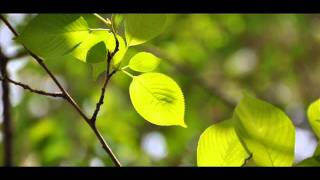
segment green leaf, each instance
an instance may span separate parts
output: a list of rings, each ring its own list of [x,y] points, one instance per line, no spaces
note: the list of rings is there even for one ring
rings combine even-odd
[[[320,166],[320,145],[318,141],[318,145],[314,152],[312,157],[307,158],[300,162],[295,165],[298,166]]]
[[[320,159],[319,155],[318,157],[313,156],[315,157],[312,157],[305,159],[302,161],[296,164],[295,166],[320,166]]]
[[[117,36],[119,43],[119,50],[115,55],[113,58],[112,62],[112,66],[117,69],[125,54],[127,50],[127,48],[124,41],[121,36],[117,35]],[[91,64],[92,75],[94,79],[97,79],[99,76],[100,75],[106,71],[106,60],[101,62]],[[113,35],[110,35],[106,41],[109,51],[114,51],[115,47],[115,40]]]
[[[89,28],[87,23],[85,19],[80,15],[76,14],[42,14],[35,17],[25,28],[21,33],[17,40],[22,43],[33,52],[38,55],[44,58],[54,58],[62,56],[66,54],[79,45],[83,42],[83,40],[90,36]]]
[[[70,52],[71,55],[79,60],[86,62],[93,63],[101,62],[101,61],[105,60],[103,54],[106,54],[107,50],[102,47],[107,48],[109,47],[107,43],[112,36],[112,33],[110,33],[106,31],[93,31],[85,38],[83,40],[79,45]],[[97,54],[100,56],[94,59],[87,59],[88,57],[91,58],[88,54],[89,50],[91,54]],[[98,45],[99,47],[95,46]]]
[[[204,131],[201,135],[198,143],[197,152],[197,160],[198,166],[240,166],[244,164],[246,159],[250,156],[242,145],[236,133],[234,128],[234,124],[233,120],[226,120],[221,122],[220,122],[211,126]]]
[[[102,41],[100,42],[95,45],[89,50],[87,54],[86,61],[90,63],[96,63],[106,60],[107,55],[107,51],[105,43]]]
[[[112,18],[111,16],[112,22],[113,24],[115,29],[118,29],[120,25],[123,21],[124,17],[122,14],[112,14]]]
[[[154,38],[160,34],[164,29],[166,25],[167,15],[161,14],[126,14],[125,17],[125,33],[126,39],[128,46],[132,46],[141,44]]]
[[[107,56],[107,49],[105,43],[102,41],[100,41],[100,42],[93,46],[92,47],[88,52],[87,54],[87,58],[86,58],[88,63],[95,63],[100,62],[104,60],[106,60]]]
[[[308,115],[308,119],[312,129],[316,135],[319,140],[320,138],[320,99],[318,99],[318,100],[312,103],[308,108],[307,115]]]
[[[104,42],[106,48],[114,50],[115,46],[115,41],[112,33],[105,31],[95,31],[90,29],[85,19],[92,16],[87,15],[75,14],[42,14],[35,17],[25,28],[17,39],[20,42],[36,54],[46,59],[57,59],[62,60],[68,59],[72,56],[80,61],[95,63],[103,61],[106,50],[101,42]],[[114,58],[114,62],[119,63],[126,49],[124,40],[119,35],[118,37],[120,44],[120,50]],[[93,55],[99,55],[97,58],[93,58]],[[87,57],[94,59],[87,60]],[[88,54],[89,50],[91,54]]]
[[[293,162],[294,156],[295,130],[291,121],[284,112],[268,103],[254,98],[247,95],[245,96],[236,107],[234,116],[236,120],[235,126],[236,132],[248,151],[252,153],[252,157],[255,163],[260,166],[291,166]]]
[[[142,72],[148,72],[152,71],[159,65],[160,61],[160,59],[152,54],[150,53],[145,52],[141,52],[139,53],[138,53],[131,58],[129,64],[129,68],[135,71]]]
[[[179,125],[183,127],[187,127],[184,121],[184,109],[185,111],[184,98],[183,94],[177,83],[169,77],[163,74],[159,73],[146,73],[138,76],[134,76],[129,88],[130,97],[133,105],[137,112],[146,120],[154,124],[162,126]]]
[[[115,55],[112,60],[112,63],[114,67],[117,67],[122,60],[127,50],[127,47],[124,40],[123,39],[120,35],[118,35],[116,36],[119,42],[119,49]],[[112,52],[114,51],[116,46],[116,42],[114,36],[112,35],[110,35],[107,40],[106,43],[108,48],[110,52]]]
[[[108,62],[104,61],[102,62],[91,64],[91,74],[93,79],[97,79],[101,74],[106,72],[106,67],[107,67],[106,63]]]
[[[313,155],[314,156],[320,156],[320,142],[319,140],[317,147],[314,152]]]

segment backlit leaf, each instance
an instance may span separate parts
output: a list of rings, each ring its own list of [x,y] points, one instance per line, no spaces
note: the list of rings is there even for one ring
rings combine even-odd
[[[309,122],[312,128],[312,129],[318,138],[319,140],[320,138],[320,99],[311,104],[308,108],[308,109],[307,113]]]
[[[148,72],[152,71],[159,65],[160,61],[160,59],[152,54],[150,53],[145,52],[142,52],[138,53],[131,58],[129,64],[130,69],[135,70],[133,71],[144,72]]]
[[[125,31],[126,41],[128,45],[128,46],[132,46],[141,44],[152,39],[160,34],[164,29],[166,25],[167,15],[163,14],[126,14],[124,18],[125,22]]]
[[[198,143],[197,154],[197,160],[198,166],[239,166],[243,165],[245,161],[249,156],[249,155],[244,148],[241,143],[235,131],[234,127],[233,120],[226,120],[215,124],[206,129],[201,135]]]
[[[247,148],[246,149],[252,153],[252,157],[255,163],[260,166],[291,166],[293,162],[294,156],[295,130],[291,121],[283,111],[268,103],[254,98],[247,95],[245,96],[236,107],[235,114],[236,123],[235,128],[240,139]]]
[[[154,124],[164,126],[174,125],[178,125],[186,127],[184,120],[184,113],[185,107],[183,94],[180,88],[176,82],[169,77],[163,74],[159,73],[146,73],[138,76],[134,76],[129,88],[130,97],[133,105],[137,112],[146,120]]]
[[[44,58],[54,58],[62,56],[66,54],[78,46],[86,39],[90,36],[89,28],[87,23],[85,19],[80,15],[76,14],[41,14],[32,19],[31,21],[25,28],[21,33],[17,40],[22,43],[28,48],[36,54]]]

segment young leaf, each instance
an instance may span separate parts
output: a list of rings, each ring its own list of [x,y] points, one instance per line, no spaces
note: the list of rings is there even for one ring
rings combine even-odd
[[[71,55],[79,60],[86,62],[93,63],[101,62],[105,59],[103,54],[106,54],[108,46],[107,45],[107,41],[112,38],[112,33],[106,32],[108,31],[93,31],[76,47],[70,52]],[[91,58],[89,54],[89,50],[91,54],[95,54],[100,56],[96,58],[92,61],[92,59],[87,59],[88,57]]]
[[[185,107],[183,94],[180,88],[176,82],[169,77],[163,74],[159,73],[146,73],[138,76],[134,76],[129,88],[130,97],[133,105],[137,112],[146,120],[154,124],[162,126],[177,125],[181,126],[186,127],[184,120],[184,113]]]
[[[307,113],[309,122],[314,132],[318,138],[319,140],[320,138],[320,99],[311,104],[308,108],[308,109]]]
[[[130,46],[138,45],[150,40],[157,36],[164,30],[166,23],[167,15],[163,14],[126,14],[124,18],[125,24],[125,33],[127,45]]]
[[[17,40],[23,44],[32,51],[36,54],[44,58],[53,58],[60,57],[64,55],[83,42],[90,34],[88,25],[85,19],[81,15],[75,14],[41,14],[32,19],[31,21],[21,33]]]
[[[106,60],[107,54],[107,49],[104,42],[102,41],[100,42],[95,45],[89,50],[87,54],[86,61],[89,63],[96,63]]]
[[[117,35],[117,38],[119,42],[119,49],[117,53],[115,55],[112,60],[112,63],[113,67],[117,68],[122,60],[127,50],[127,48],[124,41],[121,36]],[[97,79],[99,75],[100,75],[106,71],[106,60],[101,62],[91,64],[92,70],[92,75],[94,79]],[[115,48],[115,40],[113,35],[110,35],[106,40],[106,44],[108,48],[109,51],[113,52]]]
[[[152,71],[159,65],[160,61],[160,59],[152,54],[150,53],[145,52],[141,52],[139,53],[138,53],[131,58],[129,62],[129,68],[135,71],[142,72],[148,72]]]
[[[119,42],[119,49],[113,58],[112,61],[113,66],[117,66],[122,60],[127,50],[127,47],[124,40],[123,39],[120,35],[118,35],[116,36]],[[112,35],[110,35],[106,41],[107,46],[109,51],[112,52],[114,51],[116,46],[116,42],[114,36]]]
[[[89,64],[91,65],[91,74],[93,79],[96,80],[101,74],[106,72],[107,65],[106,63],[108,62],[104,61],[102,62]]]
[[[234,128],[233,120],[226,120],[215,124],[206,129],[201,135],[198,143],[197,152],[197,160],[198,166],[239,166],[243,165],[245,161],[249,156],[249,155],[244,148],[238,138]]]
[[[112,14],[111,20],[112,18],[112,23],[114,24],[114,28],[117,29],[118,29],[118,28],[122,22],[123,20],[123,15],[121,14]]]
[[[254,98],[247,95],[244,97],[237,106],[235,110],[235,120],[236,118],[235,127],[236,131],[240,139],[247,148],[246,149],[252,153],[252,157],[255,163],[260,166],[291,166],[293,162],[294,156],[295,130],[291,120],[281,110],[266,102]]]

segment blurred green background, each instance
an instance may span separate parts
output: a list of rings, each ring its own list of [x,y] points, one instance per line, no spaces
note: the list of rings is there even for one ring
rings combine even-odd
[[[125,62],[135,53],[143,50],[151,52],[163,59],[157,71],[170,75],[181,87],[185,95],[186,107],[185,119],[188,129],[176,126],[164,127],[153,125],[146,121],[137,114],[130,101],[128,87],[131,79],[120,72],[113,77],[107,91],[105,102],[97,121],[98,127],[124,166],[196,166],[196,151],[198,138],[205,129],[214,123],[231,117],[234,106],[242,97],[242,92],[246,91],[283,109],[291,118],[297,128],[296,133],[295,161],[297,162],[312,155],[317,143],[306,119],[306,108],[313,101],[319,98],[320,76],[320,15],[312,15],[276,14],[171,14],[167,28],[163,33],[148,43],[131,48],[125,58]],[[94,135],[75,110],[62,100],[40,96],[11,85],[11,96],[14,132],[14,164],[18,166],[112,166],[112,162],[103,150]],[[87,113],[91,115],[100,94],[101,80],[92,78],[90,66],[79,61],[68,61],[62,62],[58,60],[46,63]],[[26,83],[35,88],[51,91],[58,90],[39,65],[28,56],[11,59],[8,68],[11,78]],[[10,57],[21,51],[21,47],[12,40],[12,34],[4,25],[0,23],[0,45],[5,54]],[[35,14],[8,14],[8,19],[19,31]],[[3,136],[0,129],[0,162],[3,158]],[[2,117],[0,117],[0,125],[2,129]],[[3,108],[0,104],[0,114]],[[105,14],[105,18],[111,15]]]

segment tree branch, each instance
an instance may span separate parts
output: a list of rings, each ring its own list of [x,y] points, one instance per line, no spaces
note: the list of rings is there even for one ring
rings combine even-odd
[[[2,84],[2,95],[3,115],[3,123],[4,143],[4,152],[3,156],[4,160],[4,166],[12,166],[12,148],[13,150],[12,143],[12,130],[10,106],[11,106],[10,101],[10,90],[8,81],[4,80],[1,84]],[[8,59],[2,52],[0,47],[0,69],[2,76],[7,76],[8,74],[7,69],[7,65]]]
[[[113,70],[110,74],[110,68],[111,62],[116,53],[119,51],[119,42],[114,29],[113,25],[111,23],[111,29],[116,43],[115,48],[112,52],[108,51],[107,58],[107,63],[105,80],[101,90],[101,94],[98,103],[96,104],[96,108],[91,118],[91,122],[95,123],[97,116],[100,110],[100,107],[103,105],[104,101],[105,93],[107,85],[111,78],[116,72],[116,70]],[[94,15],[99,18],[101,20],[107,25],[109,25],[108,21],[104,20],[100,15],[96,14]]]
[[[114,154],[111,149],[101,135],[95,126],[95,125],[86,115],[81,109],[80,107],[75,101],[63,87],[59,82],[57,79],[44,63],[43,59],[38,56],[35,54],[25,46],[22,44],[25,49],[26,49],[27,53],[31,55],[38,63],[47,73],[57,86],[64,96],[64,99],[70,103],[77,111],[83,118],[91,128],[99,140],[103,148],[108,154],[111,158],[114,164],[115,165],[119,167],[122,165],[120,163]],[[11,25],[4,17],[3,15],[0,15],[0,18],[6,25],[16,37],[19,35]]]
[[[20,82],[15,81],[7,77],[0,77],[1,82],[2,81],[6,81],[21,87],[26,90],[29,90],[30,92],[46,96],[57,97],[65,98],[63,97],[65,96],[61,93],[52,93],[41,90],[37,90],[30,87],[29,85],[25,84],[24,84]]]
[[[11,60],[20,58],[24,57],[28,55],[28,53],[24,51],[19,51],[19,52],[14,55],[15,56],[8,57],[8,60]]]

